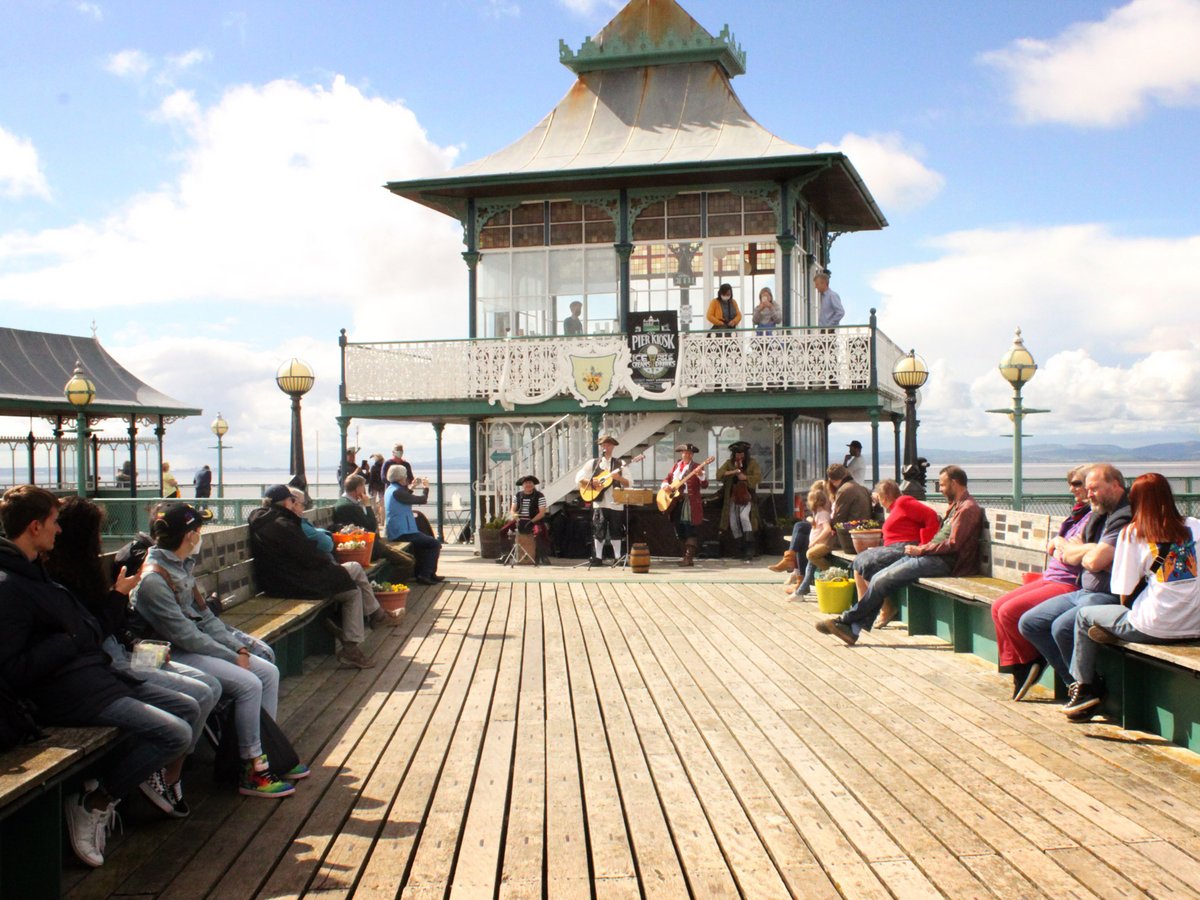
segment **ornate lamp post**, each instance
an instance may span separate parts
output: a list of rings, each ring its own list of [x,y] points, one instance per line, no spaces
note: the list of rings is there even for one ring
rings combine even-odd
[[[922,500],[926,494],[924,468],[918,464],[917,443],[916,393],[928,380],[929,371],[923,358],[915,354],[915,350],[910,350],[909,354],[901,357],[894,366],[892,376],[895,383],[905,391],[905,442],[902,473],[905,479],[903,492]]]
[[[305,362],[297,358],[293,358],[278,368],[276,379],[278,387],[292,399],[291,457],[290,464],[292,475],[306,478],[305,471],[300,405],[301,397],[309,391],[315,382],[315,375],[311,367]]]
[[[994,409],[987,412],[1007,415],[1013,424],[1013,508],[1021,511],[1023,500],[1022,461],[1022,440],[1024,436],[1022,429],[1022,420],[1025,415],[1050,412],[1044,409],[1025,409],[1022,405],[1021,391],[1023,386],[1030,381],[1037,370],[1036,362],[1024,344],[1020,328],[1016,328],[1013,346],[1000,360],[999,369],[1001,376],[1014,387],[1013,406],[1009,409]]]
[[[218,411],[217,416],[210,425],[211,430],[217,438],[218,443],[216,448],[218,452],[218,469],[217,473],[218,485],[218,498],[223,500],[223,438],[229,428],[228,423]]]
[[[77,495],[85,498],[87,494],[87,422],[86,409],[95,399],[95,385],[83,372],[81,361],[77,360],[73,375],[64,388],[65,397],[77,410],[76,436],[77,448]]]

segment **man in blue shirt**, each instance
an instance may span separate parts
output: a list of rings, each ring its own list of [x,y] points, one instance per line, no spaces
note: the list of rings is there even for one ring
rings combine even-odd
[[[385,493],[385,531],[388,542],[406,541],[411,544],[416,560],[416,583],[431,585],[444,581],[443,577],[436,574],[441,545],[437,539],[427,535],[419,530],[412,508],[414,504],[426,503],[428,496],[428,486],[417,496],[410,488],[410,477],[404,466],[396,465],[388,469],[386,477],[389,485]]]

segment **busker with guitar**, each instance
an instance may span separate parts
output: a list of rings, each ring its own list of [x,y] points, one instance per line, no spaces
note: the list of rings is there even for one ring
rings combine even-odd
[[[631,482],[619,470],[622,464],[612,453],[619,444],[614,436],[607,434],[600,436],[598,442],[602,455],[588,461],[575,475],[581,492],[599,491],[591,501],[593,508],[592,523],[593,545],[594,551],[589,563],[592,567],[601,565],[605,541],[613,547],[614,564],[622,558],[622,545],[626,536],[625,515],[625,506],[614,499],[614,487],[628,487]]]
[[[730,530],[735,540],[739,542],[743,561],[753,561],[755,550],[755,534],[758,523],[758,516],[754,501],[755,491],[761,479],[761,469],[757,461],[749,456],[750,444],[745,441],[738,441],[730,445],[730,458],[719,468],[716,477],[723,482],[723,502],[720,520],[720,531]]]
[[[519,533],[535,535],[536,561],[539,565],[548,562],[548,554],[545,548],[547,529],[544,520],[548,512],[547,502],[544,494],[535,488],[541,481],[531,474],[522,478],[517,482],[520,490],[516,493],[509,512],[509,519],[501,528],[502,533],[515,530]]]
[[[693,444],[685,442],[676,446],[675,451],[681,454],[681,458],[662,482],[658,498],[659,508],[670,515],[675,525],[677,535],[683,544],[684,553],[678,565],[686,567],[694,566],[698,545],[696,530],[703,520],[701,491],[709,485],[703,468],[715,460],[712,456],[700,464],[694,463],[694,456],[700,449]]]

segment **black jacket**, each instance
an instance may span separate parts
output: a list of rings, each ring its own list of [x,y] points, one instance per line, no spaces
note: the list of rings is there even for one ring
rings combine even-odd
[[[324,553],[304,535],[298,516],[283,507],[274,505],[254,510],[248,518],[255,579],[260,590],[272,596],[302,599],[319,599],[355,588],[355,582],[348,572]]]
[[[50,579],[39,562],[30,562],[21,550],[8,540],[0,539],[0,674],[17,693],[34,701],[38,721],[50,724],[88,724],[111,702],[132,695],[131,685],[141,681],[135,676],[115,670],[99,645],[104,635],[100,624],[66,588]]]

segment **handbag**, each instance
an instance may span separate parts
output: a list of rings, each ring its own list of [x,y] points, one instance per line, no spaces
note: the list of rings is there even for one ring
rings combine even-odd
[[[217,744],[214,760],[214,780],[235,783],[241,775],[244,762],[240,757],[238,737],[234,712],[234,703],[219,705],[209,717],[209,730],[216,732]],[[260,708],[260,740],[263,752],[267,757],[272,771],[279,777],[299,764],[298,755],[283,731],[271,716]]]

